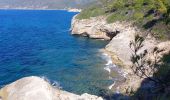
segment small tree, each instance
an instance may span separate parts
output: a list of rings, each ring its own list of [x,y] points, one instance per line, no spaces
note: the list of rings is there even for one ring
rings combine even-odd
[[[130,42],[130,47],[132,51],[133,52],[131,57],[132,65],[131,67],[134,73],[135,74],[141,78],[146,78],[150,80],[151,81],[155,82],[155,83],[160,85],[161,87],[165,87],[166,85],[166,83],[165,83],[160,79],[156,77],[152,77],[152,76],[161,66],[161,56],[160,58],[159,53],[163,52],[165,50],[161,50],[156,47],[155,47],[151,53],[152,57],[153,55],[153,60],[149,59],[148,55],[148,51],[147,49],[142,52],[140,52],[140,49],[144,46],[143,43],[145,39],[142,37],[138,35],[136,35],[135,38],[135,40]]]

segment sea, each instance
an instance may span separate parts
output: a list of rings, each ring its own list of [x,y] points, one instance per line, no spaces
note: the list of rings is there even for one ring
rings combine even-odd
[[[15,81],[21,78],[31,76],[37,76],[43,78],[55,87],[77,94],[88,93],[101,96],[106,93],[110,93],[109,86],[113,84],[113,80],[109,78],[109,73],[105,69],[107,61],[103,55],[101,51],[108,43],[108,41],[98,40],[77,36],[72,36],[70,30],[72,17],[78,13],[74,12],[70,12],[62,10],[0,10],[0,88]]]

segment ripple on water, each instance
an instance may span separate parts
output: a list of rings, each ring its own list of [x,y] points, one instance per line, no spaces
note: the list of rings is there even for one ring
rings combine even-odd
[[[106,53],[102,51],[99,52],[102,52],[102,58],[108,63],[106,63],[104,68],[109,74],[109,79],[113,81],[113,83],[107,88],[109,89],[116,88],[115,92],[118,93],[119,93],[119,84],[124,81],[125,81],[126,75],[125,71],[124,73],[123,71],[120,67],[119,69],[119,66],[115,65],[112,61],[112,60],[111,56]]]
[[[98,51],[99,49],[104,48],[107,43],[106,41],[94,40],[89,39],[85,38],[71,36],[68,30],[69,30],[72,17],[78,13],[72,13],[65,11],[49,11],[33,10],[26,11],[22,10],[0,10],[0,27],[0,73],[0,86],[8,84],[20,78],[28,76],[43,76],[47,77],[46,79],[50,80],[51,84],[55,86],[61,86],[64,90],[75,93],[80,94],[87,92],[88,93],[98,95],[103,95],[104,91],[109,91],[108,88],[113,82],[113,80],[110,80],[108,76],[108,72],[103,69],[106,65],[107,61],[105,61],[98,55],[102,55]]]

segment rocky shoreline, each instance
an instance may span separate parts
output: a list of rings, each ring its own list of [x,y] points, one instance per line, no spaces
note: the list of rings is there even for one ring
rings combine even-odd
[[[114,66],[118,67],[118,65],[121,70],[120,74],[121,73],[124,78],[118,85],[114,83],[108,87],[110,89],[118,93],[124,94],[127,95],[131,90],[136,91],[141,85],[142,80],[143,82],[143,78],[140,78],[134,74],[133,73],[130,67],[131,65],[130,57],[132,53],[129,46],[130,42],[130,41],[134,39],[136,34],[145,35],[145,34],[138,29],[138,28],[127,22],[117,22],[109,24],[106,21],[106,17],[104,16],[95,17],[88,19],[84,19],[82,20],[76,19],[76,16],[74,16],[71,27],[72,35],[78,35],[88,37],[94,39],[110,40],[109,44],[107,44],[105,48],[100,51],[104,53],[104,54],[108,56],[111,61],[107,63],[107,67],[104,68],[110,73],[115,70]],[[50,83],[39,77],[33,76],[29,77],[26,77],[18,80],[0,89],[0,100],[103,100],[103,98],[85,93],[81,95],[78,95],[53,87]],[[166,50],[163,52],[166,53],[170,51],[170,41],[161,42],[149,35],[146,35],[146,39],[144,43],[144,47],[139,51],[142,52],[146,49],[148,49],[149,54],[155,47]]]
[[[110,40],[109,44],[104,48],[104,50],[102,51],[111,56],[113,63],[119,66],[120,66],[124,73],[127,73],[126,77],[126,81],[121,84],[117,87],[121,93],[126,94],[127,94],[127,92],[132,90],[135,91],[139,88],[143,79],[140,78],[133,74],[133,73],[130,67],[131,65],[131,61],[130,59],[132,52],[129,46],[130,42],[130,41],[134,40],[136,34],[138,34],[142,35],[146,37],[144,44],[144,47],[139,51],[142,52],[146,49],[148,49],[150,53],[154,48],[155,47],[166,50],[164,52],[164,53],[168,52],[170,49],[169,44],[170,46],[170,41],[168,41],[162,42],[157,40],[153,37],[149,35],[144,32],[140,31],[141,30],[136,27],[131,24],[133,23],[125,22],[116,22],[108,24],[106,21],[106,16],[92,17],[89,19],[81,19],[83,20],[76,19],[77,14],[76,16],[73,17],[71,26],[72,35],[78,35],[83,36],[94,39]]]
[[[102,98],[94,95],[92,95],[85,93],[81,95],[77,95],[54,87],[42,78],[34,76],[30,76],[32,77],[26,77],[18,80],[8,85],[7,85],[0,90],[0,100],[103,100]]]

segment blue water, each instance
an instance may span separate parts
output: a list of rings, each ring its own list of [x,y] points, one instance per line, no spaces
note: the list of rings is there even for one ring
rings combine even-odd
[[[52,10],[47,11],[35,10],[36,11],[28,10],[0,10],[0,85],[1,87],[14,81],[22,77],[35,75],[36,76],[45,77],[53,83],[58,82],[63,89],[71,92],[80,94],[85,92],[93,94],[100,95],[103,91],[107,91],[107,87],[113,82],[108,79],[108,73],[104,69],[104,64],[106,63],[102,58],[99,49],[104,48],[107,43],[103,41],[99,40],[95,40],[79,37],[72,36],[69,31],[71,20],[73,16],[78,13],[73,13],[65,11],[58,11]]]

